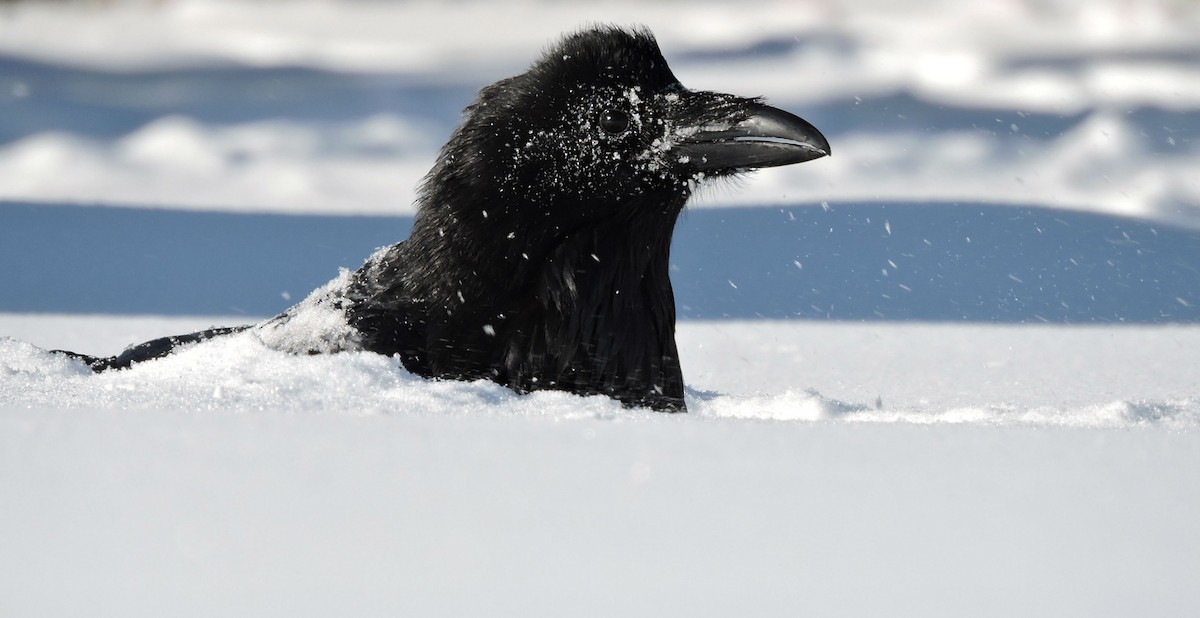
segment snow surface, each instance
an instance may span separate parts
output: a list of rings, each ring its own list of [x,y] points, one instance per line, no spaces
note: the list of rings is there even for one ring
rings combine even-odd
[[[609,399],[546,392],[522,397],[492,383],[430,382],[412,376],[387,357],[363,353],[297,357],[269,349],[250,336],[230,336],[127,371],[95,376],[79,365],[13,339],[0,341],[0,480],[6,507],[0,510],[0,607],[6,615],[395,615],[546,615],[739,614],[1059,616],[1189,615],[1200,606],[1200,534],[1194,520],[1200,504],[1200,400],[1195,396],[1200,326],[1089,327],[763,322],[684,322],[679,336],[691,413],[673,416],[622,408]],[[8,315],[0,319],[2,331],[57,345],[114,351],[119,342],[209,326],[213,320]]]
[[[174,0],[149,3],[2,3],[0,13],[0,615],[664,615],[1179,616],[1200,614],[1200,268],[1200,42],[1200,5],[1185,0],[746,2],[253,2]],[[360,352],[300,357],[270,349],[248,332],[125,371],[97,376],[46,349],[112,354],[131,342],[271,317],[408,231],[414,188],[478,87],[521,70],[559,33],[596,21],[650,25],[684,85],[767,98],[815,123],[833,143],[834,156],[709,189],[680,223],[672,260],[689,415],[662,415],[556,392],[520,396],[490,383],[432,382],[409,376],[394,360]]]
[[[464,107],[481,85],[520,71],[559,34],[590,22],[642,23],[654,29],[675,72],[688,87],[760,96],[811,121],[835,144],[835,156],[814,165],[764,171],[738,191],[722,191],[697,204],[784,204],[838,200],[975,201],[1028,204],[1155,218],[1200,227],[1200,143],[1194,137],[1200,103],[1200,7],[1186,0],[1045,2],[924,0],[791,3],[766,1],[673,3],[295,2],[266,4],[178,0],[154,5],[85,6],[29,3],[7,8],[0,22],[0,99],[7,106],[0,124],[0,196],[16,199],[278,212],[399,213],[411,207],[414,188]]]
[[[1040,325],[985,326],[938,324],[829,324],[777,321],[682,322],[677,339],[689,387],[688,401],[693,417],[888,423],[974,423],[1005,426],[1127,428],[1158,426],[1187,431],[1200,429],[1200,380],[1193,369],[1200,365],[1200,326],[1056,327]],[[428,381],[406,373],[396,359],[360,352],[306,356],[279,351],[280,342],[254,330],[218,339],[130,370],[94,375],[80,363],[47,353],[46,349],[74,349],[96,354],[117,354],[126,343],[246,321],[242,318],[158,318],[0,314],[0,328],[11,337],[0,340],[0,401],[32,408],[233,410],[350,411],[355,413],[454,414],[581,418],[641,415],[603,397],[582,398],[555,392],[520,396],[490,382]]]
[[[577,419],[436,414],[373,415],[92,410],[14,411],[0,417],[0,478],[6,497],[0,516],[0,606],[8,616],[407,615],[773,615],[1186,616],[1197,608],[1198,543],[1195,494],[1200,466],[1194,435],[1157,431],[1041,431],[985,427],[774,423],[645,414]]]

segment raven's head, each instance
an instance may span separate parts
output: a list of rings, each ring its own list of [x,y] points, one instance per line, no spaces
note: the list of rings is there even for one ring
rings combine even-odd
[[[686,89],[671,72],[651,32],[602,26],[566,36],[527,71],[484,88],[440,158],[429,184],[454,187],[476,195],[503,196],[492,201],[493,216],[515,208],[535,212],[510,213],[529,223],[539,215],[553,218],[554,224],[565,230],[642,205],[641,195],[656,194],[654,204],[662,201],[661,193],[677,194],[680,207],[697,181],[751,169],[797,163],[828,155],[831,147],[818,130],[800,118],[751,98]]]

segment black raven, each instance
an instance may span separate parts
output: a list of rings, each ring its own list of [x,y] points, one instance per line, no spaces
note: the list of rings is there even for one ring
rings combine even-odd
[[[829,154],[829,142],[807,121],[754,99],[685,89],[671,72],[651,32],[599,26],[566,36],[525,72],[484,87],[441,152],[419,191],[417,213],[409,239],[376,252],[357,272],[346,273],[283,314],[256,326],[213,330],[148,342],[109,359],[80,356],[98,371],[162,356],[181,345],[248,329],[273,347],[306,354],[361,348],[398,357],[408,370],[426,377],[468,380],[488,378],[522,393],[545,388],[611,396],[629,405],[683,412],[684,386],[675,340],[675,306],[668,270],[672,234],[677,218],[695,188],[705,180],[751,169],[804,162]]]

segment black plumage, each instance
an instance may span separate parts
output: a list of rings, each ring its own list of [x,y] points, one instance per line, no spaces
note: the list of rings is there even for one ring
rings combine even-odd
[[[683,411],[684,387],[674,336],[675,310],[668,269],[672,233],[678,216],[698,182],[748,169],[807,161],[829,153],[828,142],[808,122],[752,99],[685,89],[673,75],[650,32],[602,26],[568,35],[523,73],[483,88],[438,156],[419,193],[417,214],[409,239],[375,253],[360,269],[276,318],[251,328],[268,342],[293,351],[321,352],[357,348],[398,356],[408,370],[428,378],[490,379],[521,392],[550,388],[585,394],[606,394],[629,405]],[[116,358],[83,358],[99,371],[168,354],[178,343],[198,341],[239,329],[219,329],[143,344]],[[304,334],[311,342],[274,335],[297,327],[311,310],[344,315],[344,329]]]

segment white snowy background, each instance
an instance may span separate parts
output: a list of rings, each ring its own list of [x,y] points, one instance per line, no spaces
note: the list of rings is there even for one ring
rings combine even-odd
[[[0,616],[435,615],[1191,616],[1200,613],[1200,111],[1200,7],[1194,0],[889,0],[845,2],[213,2],[170,0],[155,2],[0,3]],[[521,70],[559,34],[596,21],[650,26],[685,86],[764,97],[816,124],[833,143],[834,156],[706,191],[680,222],[672,262],[680,312],[679,338],[691,413],[666,416],[555,392],[520,397],[491,383],[426,382],[376,354],[292,357],[235,336],[125,371],[97,376],[46,349],[112,354],[134,341],[270,316],[409,229],[414,188],[478,87]]]

